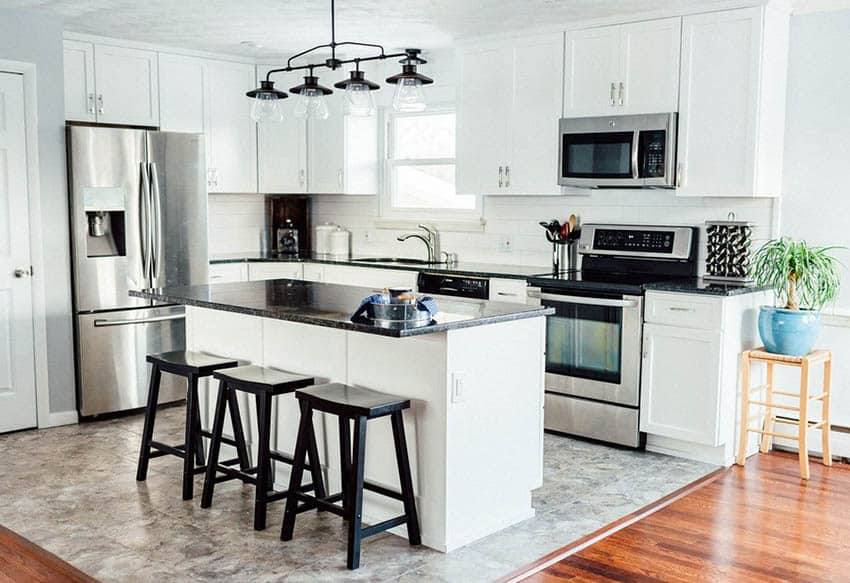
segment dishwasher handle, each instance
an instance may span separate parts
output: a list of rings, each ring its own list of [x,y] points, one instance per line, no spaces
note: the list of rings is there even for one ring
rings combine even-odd
[[[633,308],[637,308],[639,304],[638,300],[601,298],[553,294],[543,293],[539,291],[531,289],[526,293],[529,298],[561,303],[567,303],[608,307]]]
[[[168,321],[185,319],[185,314],[174,314],[163,316],[141,319],[116,319],[112,320],[108,319],[94,319],[94,327],[106,327],[132,325],[154,323]]]

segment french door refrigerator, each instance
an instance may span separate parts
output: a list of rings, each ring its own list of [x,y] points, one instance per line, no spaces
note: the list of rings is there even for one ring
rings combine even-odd
[[[146,403],[149,377],[147,353],[185,349],[184,309],[180,306],[164,305],[128,296],[129,290],[203,283],[208,281],[207,210],[206,174],[203,135],[87,126],[68,126],[67,134],[73,265],[76,369],[78,411],[83,417],[143,407]],[[159,402],[185,398],[185,384],[169,375],[163,375]]]

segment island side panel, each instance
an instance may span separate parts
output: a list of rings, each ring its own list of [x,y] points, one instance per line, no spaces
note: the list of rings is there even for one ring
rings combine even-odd
[[[449,400],[447,415],[447,439],[451,446],[447,451],[447,546],[449,550],[459,547],[533,516],[532,491],[542,485],[545,318],[541,317],[449,331],[447,382],[455,387],[455,393]]]

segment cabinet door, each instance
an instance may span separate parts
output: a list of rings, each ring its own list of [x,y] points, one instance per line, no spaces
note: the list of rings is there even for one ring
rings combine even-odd
[[[71,121],[96,122],[95,100],[94,46],[90,43],[65,40],[64,45],[64,81],[65,103],[65,119]]]
[[[508,153],[506,163],[504,192],[512,194],[545,195],[561,195],[558,183],[558,146],[559,132],[558,125],[562,110],[562,76],[563,34],[537,36],[512,48],[512,96],[508,132]]]
[[[622,60],[620,80],[623,84],[623,103],[619,113],[630,114],[640,114],[673,112],[678,110],[680,43],[681,45],[681,18],[673,18],[622,25],[621,30],[620,50]]]
[[[151,51],[103,45],[95,45],[95,75],[97,92],[97,122],[104,123],[149,126],[159,126],[159,98],[157,52]]]
[[[207,133],[210,155],[207,166],[212,177],[212,192],[242,193],[257,192],[256,124],[250,116],[250,99],[244,94],[255,86],[255,68],[251,65],[214,61],[206,61],[208,79],[206,99],[209,106]]]
[[[307,130],[305,121],[292,115],[293,105],[299,96],[291,95],[289,99],[283,101],[284,120],[279,123],[257,123],[258,159],[258,188],[261,193],[304,193],[307,189]],[[268,70],[276,67],[268,66],[258,66],[257,71],[258,79],[264,79]],[[283,81],[283,77],[278,77],[278,82]]]
[[[611,26],[567,32],[565,40],[564,103],[563,111],[565,117],[572,117],[606,115],[619,111],[617,107],[620,77],[620,26]]]
[[[644,324],[644,349],[641,390],[640,430],[648,433],[711,446],[721,445],[719,422],[720,418],[720,377],[722,333],[718,330],[699,330],[651,324]]]
[[[343,194],[345,181],[344,164],[345,134],[345,118],[343,112],[342,99],[339,94],[324,97],[330,114],[326,120],[312,119],[307,120],[308,134],[308,163],[309,173],[308,188],[310,193],[323,194]]]
[[[160,129],[166,131],[201,133],[205,131],[207,108],[205,96],[206,78],[205,63],[202,59],[159,53]]]
[[[347,195],[373,195],[378,194],[379,168],[378,122],[377,115],[367,117],[345,116],[344,121],[344,143],[343,192]]]
[[[511,93],[509,73],[511,69],[512,53],[509,48],[500,47],[470,50],[461,56],[458,90],[456,148],[456,188],[458,194],[495,194],[504,190],[504,167],[506,160],[507,123],[510,116],[510,105]]]
[[[761,12],[758,7],[683,17],[680,93],[678,158],[679,176],[677,194],[703,196],[753,196],[755,164],[754,164],[760,67],[761,33]]]

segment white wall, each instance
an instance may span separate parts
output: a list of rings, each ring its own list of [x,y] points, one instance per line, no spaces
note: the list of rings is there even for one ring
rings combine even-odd
[[[72,337],[69,229],[65,158],[62,20],[53,17],[0,8],[0,58],[36,64],[37,72],[39,163],[42,217],[43,251],[45,266],[44,273],[35,276],[44,278],[47,320],[47,355],[51,412],[75,410],[73,350]]]

